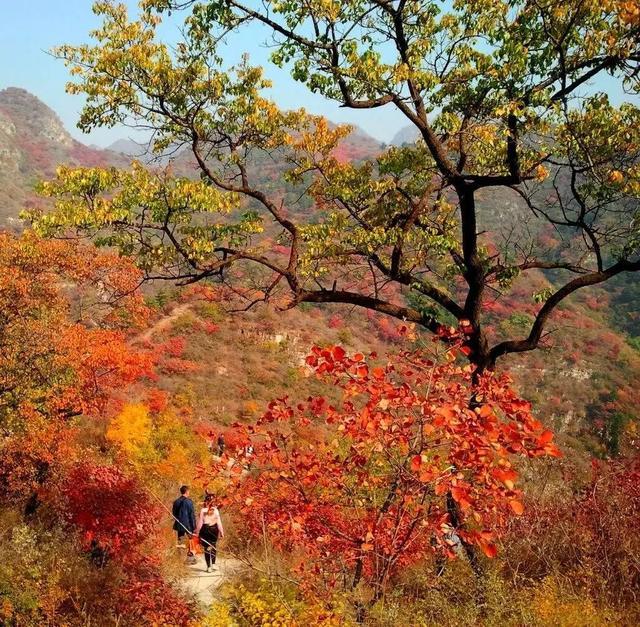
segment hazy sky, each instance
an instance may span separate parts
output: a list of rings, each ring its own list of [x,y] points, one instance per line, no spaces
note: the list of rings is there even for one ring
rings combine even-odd
[[[122,137],[132,136],[130,129],[100,129],[88,136],[81,133],[75,126],[82,103],[82,97],[66,95],[64,88],[69,76],[64,64],[47,53],[53,46],[65,43],[81,43],[89,40],[89,31],[98,25],[99,21],[91,10],[93,0],[0,0],[0,88],[11,86],[24,88],[36,95],[59,114],[68,130],[84,143],[93,143],[104,146]],[[406,124],[401,115],[389,107],[368,112],[356,112],[342,109],[335,103],[309,93],[305,87],[292,80],[288,74],[266,63],[269,52],[264,44],[268,35],[257,26],[243,31],[233,38],[233,47],[226,55],[232,62],[243,52],[249,52],[251,60],[257,64],[264,64],[268,75],[274,82],[272,96],[282,108],[306,107],[312,113],[323,114],[333,121],[356,123],[373,136],[383,141],[389,141],[397,130]],[[136,0],[128,0],[127,4],[135,11]],[[180,20],[184,15],[177,12],[172,19]],[[165,28],[169,31],[170,23]]]

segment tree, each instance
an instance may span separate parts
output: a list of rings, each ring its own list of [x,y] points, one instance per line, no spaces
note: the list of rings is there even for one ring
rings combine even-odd
[[[130,261],[114,254],[102,252],[93,247],[64,241],[45,241],[28,232],[20,237],[0,233],[0,422],[4,434],[19,432],[25,420],[37,415],[47,418],[67,418],[84,413],[95,415],[112,391],[150,372],[152,361],[150,354],[142,351],[134,352],[128,347],[125,329],[143,321],[146,315],[146,308],[139,292],[140,274]]]
[[[235,287],[243,278],[249,303],[270,299],[287,308],[305,302],[350,304],[377,310],[437,332],[445,315],[467,323],[469,356],[480,372],[505,354],[534,350],[542,341],[549,318],[561,302],[578,290],[639,269],[640,110],[629,101],[616,106],[591,83],[606,76],[614,91],[637,92],[640,55],[637,1],[505,2],[454,2],[450,7],[431,0],[365,0],[290,2],[266,1],[254,9],[236,0],[145,0],[140,18],[130,22],[125,7],[105,0],[94,7],[104,20],[94,44],[58,48],[76,80],[68,89],[88,98],[79,125],[83,130],[124,123],[153,130],[154,150],[175,153],[188,147],[200,174],[199,183],[135,165],[132,171],[63,168],[41,191],[57,200],[54,212],[32,216],[39,231],[56,234],[71,226],[137,257],[148,276],[191,282],[218,275]],[[333,153],[349,131],[301,111],[281,111],[261,93],[270,84],[246,59],[235,68],[225,69],[217,46],[251,21],[260,23],[273,33],[273,63],[286,67],[311,90],[359,111],[394,106],[415,128],[421,139],[414,145],[387,149],[374,160],[343,164]],[[489,343],[483,307],[488,299],[507,290],[519,274],[526,278],[536,271],[553,271],[551,287],[537,296],[541,305],[526,334]],[[162,11],[190,8],[184,40],[173,50],[155,38]],[[315,208],[307,221],[296,208],[296,200],[260,180],[261,171],[276,158],[283,179],[301,190],[298,206]],[[564,244],[551,249],[541,244],[541,233],[551,224]],[[433,305],[419,310],[407,305],[399,291],[415,293]],[[503,218],[481,208],[484,203],[509,207]],[[285,260],[273,251],[275,242],[288,249]],[[249,264],[259,270],[239,272]]]
[[[84,624],[93,620],[123,624],[187,625],[194,614],[193,606],[163,579],[157,549],[159,539],[157,521],[160,513],[138,476],[104,460],[117,452],[98,449],[91,421],[109,416],[129,386],[153,375],[154,352],[130,345],[147,313],[139,288],[141,275],[129,259],[72,241],[42,240],[29,231],[19,236],[0,233],[0,499],[1,518],[15,522],[14,537],[30,540],[14,543],[11,532],[3,534],[1,553],[20,556],[4,563],[0,588],[3,624]],[[127,453],[138,453],[142,439],[150,430],[147,408],[129,404],[115,420],[107,436]],[[162,411],[167,400],[158,389],[147,394],[151,411]],[[163,440],[173,443],[180,430],[166,425]]]
[[[320,599],[322,586],[360,591],[365,585],[364,597],[374,604],[392,584],[397,574],[435,552],[453,557],[461,542],[481,548],[488,557],[496,556],[495,542],[511,516],[523,513],[513,461],[515,456],[534,457],[559,454],[550,432],[532,417],[530,404],[512,393],[509,377],[490,373],[472,385],[472,369],[455,360],[456,347],[441,355],[421,350],[392,356],[386,364],[375,365],[375,356],[347,355],[341,347],[315,348],[306,363],[328,383],[338,387],[343,396],[334,407],[323,397],[313,397],[296,405],[285,399],[274,401],[256,424],[235,426],[243,437],[237,451],[230,451],[219,463],[221,476],[229,476],[230,485],[223,491],[229,506],[240,510],[245,527],[257,540],[265,537],[284,553],[293,556],[301,582]],[[239,452],[252,446],[248,470]],[[446,498],[453,499],[458,521],[454,521]],[[470,409],[470,397],[477,397],[476,408]],[[230,458],[236,461],[229,474]]]
[[[53,500],[60,518],[78,530],[87,547],[98,546],[106,552],[119,554],[123,560],[133,562],[140,556],[135,549],[153,532],[161,513],[158,506],[153,504],[138,480],[133,476],[114,466],[99,465],[85,461],[72,466],[66,474],[62,485],[58,486]]]
[[[80,415],[95,416],[102,412],[115,391],[151,373],[153,359],[149,352],[131,350],[123,328],[142,318],[146,312],[141,296],[136,289],[140,281],[140,274],[129,260],[72,242],[42,240],[28,232],[19,237],[0,233],[0,494],[20,502],[29,497],[27,513],[37,505],[39,491],[56,468],[73,459],[73,430],[70,420]]]

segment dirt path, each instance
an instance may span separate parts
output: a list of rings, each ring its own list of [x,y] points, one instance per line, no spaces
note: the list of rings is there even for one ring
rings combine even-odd
[[[207,609],[216,597],[217,590],[236,572],[242,567],[242,563],[233,558],[219,556],[216,562],[215,570],[210,573],[206,573],[206,566],[203,554],[197,556],[197,564],[187,566],[188,572],[187,576],[183,580],[183,585],[188,592],[195,596],[203,609]]]
[[[205,612],[216,598],[218,589],[243,567],[242,562],[232,557],[226,557],[218,554],[215,569],[211,573],[206,573],[206,562],[203,554],[198,554],[196,563],[192,565],[186,565],[186,572],[181,581],[181,585],[186,592],[194,596]],[[163,317],[136,338],[138,342],[150,341],[153,336],[167,330],[179,318],[193,309],[192,303],[184,303],[173,308],[169,314]]]
[[[150,340],[155,335],[169,328],[176,319],[189,312],[192,308],[192,303],[184,303],[173,308],[169,314],[159,320],[151,327],[137,337],[137,341],[145,342]]]

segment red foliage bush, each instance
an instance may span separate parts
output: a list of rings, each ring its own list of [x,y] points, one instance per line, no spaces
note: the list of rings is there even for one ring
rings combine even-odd
[[[213,322],[209,321],[204,321],[202,325],[204,332],[210,335],[217,333],[220,329],[219,325]]]
[[[509,377],[489,375],[473,386],[470,369],[457,366],[450,351],[441,362],[420,351],[393,356],[385,366],[371,366],[360,353],[349,358],[340,346],[325,349],[315,348],[306,363],[329,383],[343,391],[342,404],[333,407],[324,397],[313,397],[293,407],[285,398],[272,402],[263,417],[254,425],[235,425],[241,446],[250,442],[254,449],[251,474],[233,473],[228,491],[229,504],[238,508],[248,531],[259,538],[266,528],[273,543],[283,551],[300,555],[298,570],[309,585],[365,578],[379,593],[398,569],[416,562],[437,548],[454,557],[452,536],[482,549],[489,557],[496,554],[495,541],[509,516],[521,514],[520,492],[514,487],[518,476],[511,463],[511,456],[559,455],[551,434],[531,414],[530,405],[511,392]],[[481,406],[471,409],[471,397],[482,398]],[[229,459],[222,458],[219,470],[226,470]],[[316,426],[324,421],[325,433],[321,435]],[[452,498],[456,510],[455,521],[449,503]],[[312,573],[305,565],[314,564]]]
[[[192,361],[176,358],[169,358],[163,360],[159,365],[158,370],[165,375],[177,375],[186,374],[198,370],[199,365]]]
[[[186,339],[183,337],[174,337],[171,338],[163,344],[160,350],[171,357],[181,357],[184,353],[186,346]]]
[[[168,394],[166,391],[154,388],[147,392],[146,396],[145,403],[148,408],[152,413],[159,414],[166,409],[168,402]]]
[[[161,513],[157,506],[152,503],[136,479],[115,466],[97,465],[90,462],[81,462],[71,467],[60,483],[58,492],[53,496],[54,505],[66,522],[79,531],[87,547],[94,541],[111,554],[118,556],[124,560],[131,557],[133,551],[156,527]]]

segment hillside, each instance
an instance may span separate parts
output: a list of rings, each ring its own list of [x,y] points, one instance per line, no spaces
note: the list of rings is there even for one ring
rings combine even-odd
[[[621,277],[606,290],[600,289],[575,297],[559,315],[564,319],[565,330],[550,335],[547,348],[531,355],[511,357],[505,365],[512,370],[526,396],[535,401],[541,418],[564,434],[568,443],[580,438],[582,445],[605,455],[613,437],[619,445],[620,433],[612,435],[610,422],[618,429],[635,418],[634,409],[640,398],[633,382],[640,377],[640,355],[638,343],[637,284],[633,279]],[[351,308],[315,306],[281,315],[264,309],[237,316],[235,325],[228,324],[229,332],[193,343],[194,349],[215,342],[205,353],[192,355],[202,362],[198,373],[189,376],[189,384],[200,401],[202,416],[214,416],[217,421],[228,423],[243,415],[242,403],[250,401],[255,412],[270,399],[275,380],[295,388],[295,365],[314,342],[339,342],[355,350],[382,350],[398,341],[395,323],[381,315],[356,315]],[[110,150],[93,149],[74,140],[62,125],[55,112],[25,90],[10,88],[0,91],[0,219],[4,225],[18,229],[17,213],[31,197],[34,183],[52,175],[58,163],[125,166],[133,155],[141,156],[144,147],[126,138],[113,143]],[[510,300],[497,297],[491,307],[500,323],[490,328],[494,337],[523,330],[537,307],[524,287],[514,293],[525,313],[509,318]],[[512,200],[490,194],[483,199],[480,207],[488,223],[498,226],[514,220],[520,208]],[[340,157],[346,160],[358,160],[378,154],[382,145],[358,129],[340,146]],[[280,180],[282,164],[272,157],[255,165],[256,176],[280,193],[298,196],[295,188],[288,189]],[[179,301],[179,293],[158,285],[152,292],[162,291],[162,307],[168,311]],[[174,167],[189,174],[192,166],[187,154],[178,155]],[[231,384],[236,391],[224,408],[215,399]],[[540,289],[548,285],[549,278],[539,273],[534,280]],[[283,350],[294,351],[295,358],[290,363],[281,359]],[[194,321],[186,314],[179,322],[188,330]],[[233,358],[237,344],[243,345],[242,355]],[[274,365],[259,369],[256,363],[270,364]],[[178,383],[167,380],[167,385],[173,389]],[[243,336],[260,340],[244,341]],[[616,416],[623,413],[622,424]]]
[[[87,146],[73,139],[64,127],[56,113],[40,100],[25,90],[13,86],[0,91],[0,226],[19,229],[21,224],[17,218],[20,211],[33,195],[33,188],[39,179],[53,176],[57,165],[61,163],[91,166],[110,164],[125,165],[129,160],[114,152]]]

